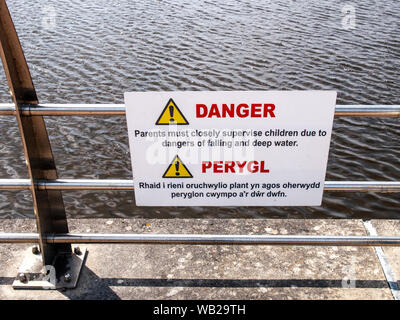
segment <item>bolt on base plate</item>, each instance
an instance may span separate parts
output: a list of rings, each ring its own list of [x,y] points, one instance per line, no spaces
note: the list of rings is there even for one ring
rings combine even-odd
[[[33,253],[32,247],[28,249],[21,266],[19,269],[17,276],[12,285],[14,289],[57,289],[66,288],[68,289],[75,288],[78,282],[81,271],[87,255],[87,249],[83,247],[73,247],[71,253],[60,253],[55,259],[53,265],[43,266],[41,255],[40,253]]]

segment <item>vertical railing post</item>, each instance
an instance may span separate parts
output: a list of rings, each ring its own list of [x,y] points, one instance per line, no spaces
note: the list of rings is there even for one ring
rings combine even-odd
[[[68,225],[61,190],[44,190],[38,188],[37,181],[57,179],[57,173],[54,159],[44,120],[42,116],[23,115],[19,108],[23,104],[38,105],[38,100],[26,60],[5,0],[0,0],[0,52],[3,65],[16,111],[16,116],[22,140],[26,162],[31,182],[31,188],[35,217],[40,240],[41,262],[41,268],[47,266],[54,266],[56,273],[57,283],[62,281],[61,276],[67,272],[69,276],[68,283],[77,283],[69,278],[73,275],[70,271],[66,271],[68,260],[73,255],[71,244],[55,244],[47,243],[46,234],[68,233]],[[35,273],[36,280],[44,271],[21,270],[25,275],[20,275],[20,285],[32,287],[26,273]],[[54,286],[65,286],[59,285],[53,283]]]

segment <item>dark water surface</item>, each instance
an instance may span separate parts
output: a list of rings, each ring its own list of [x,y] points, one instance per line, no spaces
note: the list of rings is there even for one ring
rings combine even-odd
[[[184,0],[150,1],[113,0],[81,1],[34,1],[14,0],[8,2],[32,75],[41,103],[123,103],[123,93],[127,91],[208,90],[287,90],[332,89],[338,91],[338,104],[400,104],[400,1],[359,0],[353,3],[356,15],[354,30],[342,27],[344,1],[293,0],[255,1],[188,1]],[[400,218],[400,194],[356,193],[325,193],[322,207],[284,208],[142,208],[134,207],[133,192],[70,192],[63,192],[68,215],[74,217],[188,217],[241,218],[245,217],[350,218]],[[46,121],[60,178],[119,179],[132,179],[125,117],[47,117]],[[326,180],[377,180],[400,181],[400,119],[380,118],[335,118]],[[0,178],[28,178],[15,117],[0,117]],[[0,196],[0,217],[33,217],[30,192],[2,192]],[[0,102],[10,102],[5,76],[0,72]]]

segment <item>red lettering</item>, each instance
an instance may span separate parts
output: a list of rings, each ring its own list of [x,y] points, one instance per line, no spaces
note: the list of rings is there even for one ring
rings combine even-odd
[[[199,118],[203,118],[207,116],[207,106],[203,104],[196,104],[196,117]]]
[[[261,161],[261,165],[260,172],[263,173],[269,173],[269,169],[266,169],[265,166],[265,161]]]
[[[227,104],[223,104],[222,107],[222,117],[225,118],[227,117],[227,115],[232,118],[234,117],[235,113],[235,105],[231,103],[229,108]]]
[[[223,161],[214,161],[213,170],[214,173],[222,173],[224,172],[223,167]]]
[[[236,110],[238,117],[243,118],[248,117],[249,113],[249,106],[246,104],[240,104],[237,106],[237,110]]]
[[[274,112],[276,108],[274,104],[267,104],[255,103],[251,104],[241,103],[236,106],[232,103],[230,104],[223,104],[219,106],[216,104],[211,104],[210,108],[204,104],[196,104],[196,118],[204,118],[206,117],[211,118],[213,117],[218,118],[236,118],[234,117],[243,118],[269,118],[275,118],[276,116]]]
[[[250,173],[254,173],[258,171],[258,162],[256,161],[249,161],[247,165],[247,169]]]
[[[239,172],[242,173],[243,173],[243,168],[245,167],[246,163],[246,161],[245,161],[241,164],[240,162],[236,161],[236,163],[239,168]]]
[[[212,164],[212,162],[210,161],[203,161],[202,166],[202,173],[205,173],[207,169],[211,168]]]
[[[270,117],[274,118],[275,116],[274,112],[273,112],[275,109],[275,105],[273,104],[264,104],[264,116],[265,118],[269,116],[268,115],[269,113]]]
[[[261,118],[262,116],[262,111],[261,109],[262,105],[260,104],[252,104],[251,107],[251,117],[254,118]]]
[[[266,168],[265,161],[245,161],[241,162],[237,161],[202,161],[202,173],[206,173],[208,169],[211,169],[213,173],[243,173],[245,170],[250,173],[268,173],[271,171]]]
[[[208,118],[210,118],[214,116],[217,116],[215,117],[219,118],[221,117],[218,109],[217,104],[212,104],[211,109],[210,107],[210,111],[208,115]]]
[[[235,162],[231,161],[227,161],[226,163],[225,161],[225,172],[228,173],[228,171],[232,171],[230,172],[235,173],[234,166],[235,166]]]

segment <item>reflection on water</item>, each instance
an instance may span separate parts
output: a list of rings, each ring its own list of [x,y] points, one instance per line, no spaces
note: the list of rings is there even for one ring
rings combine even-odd
[[[400,104],[400,1],[359,0],[354,5],[354,26],[345,26],[346,11],[342,12],[343,4],[333,1],[249,1],[226,0],[215,3],[211,1],[157,0],[140,1],[122,0],[28,2],[21,0],[7,1],[28,61],[41,103],[123,103],[123,93],[127,91],[208,90],[280,90],[333,89],[338,91],[338,104]],[[323,207],[289,208],[136,208],[131,192],[70,192],[63,192],[68,214],[75,217],[232,217],[344,217],[399,218],[400,194],[325,193]],[[131,173],[125,117],[48,117],[46,121],[61,178],[110,178],[131,179]],[[327,175],[327,180],[400,180],[400,119],[370,118],[335,118]],[[13,117],[0,117],[0,177],[26,178],[27,174],[17,127]],[[32,216],[29,192],[0,192],[0,216],[5,217]],[[4,74],[0,73],[0,102],[10,102]]]

